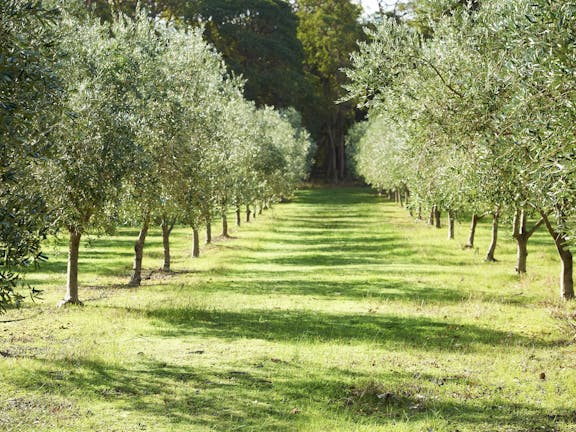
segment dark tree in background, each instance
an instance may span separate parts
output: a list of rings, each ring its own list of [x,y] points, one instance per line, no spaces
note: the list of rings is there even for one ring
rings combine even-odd
[[[241,74],[246,79],[245,96],[249,99],[255,101],[258,106],[271,105],[279,108],[293,106],[301,109],[307,84],[303,69],[304,53],[300,42],[297,37],[297,19],[289,3],[282,0],[246,0],[240,1],[220,0],[199,1],[199,21],[205,23],[205,38],[221,52],[229,68],[236,74]]]
[[[306,57],[305,61],[306,71],[313,84],[315,93],[312,100],[316,105],[304,112],[308,119],[313,119],[315,123],[308,122],[318,141],[317,168],[326,178],[337,181],[346,177],[345,138],[348,129],[356,120],[356,112],[352,103],[335,103],[346,94],[342,86],[347,79],[342,69],[350,65],[350,54],[357,49],[357,42],[365,37],[360,21],[361,7],[346,0],[298,0],[296,13],[299,19],[298,36],[303,45]]]
[[[302,114],[303,122],[318,144],[313,175],[328,178],[334,181],[346,177],[344,140],[347,130],[354,122],[358,114],[351,103],[336,104],[344,93],[341,86],[346,78],[341,69],[350,65],[350,55],[357,47],[356,42],[365,37],[360,21],[361,7],[348,0],[299,0],[295,1],[275,0],[144,0],[139,3],[155,16],[161,16],[193,26],[204,25],[204,38],[221,53],[229,69],[246,80],[245,96],[260,106],[269,105],[281,108],[292,106]],[[90,8],[104,19],[109,19],[116,10],[133,16],[137,6],[136,0],[90,0]]]

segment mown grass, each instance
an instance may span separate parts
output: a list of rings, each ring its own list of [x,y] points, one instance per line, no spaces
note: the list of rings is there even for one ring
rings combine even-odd
[[[576,348],[571,335],[552,314],[574,313],[574,306],[557,302],[557,257],[545,233],[539,233],[530,246],[529,275],[519,279],[513,272],[515,247],[503,231],[495,263],[483,263],[483,250],[463,251],[467,223],[458,226],[457,241],[446,241],[446,233],[413,221],[404,210],[363,188],[301,190],[292,203],[279,205],[233,233],[234,237],[204,248],[201,259],[190,259],[190,231],[180,227],[173,234],[174,274],[165,275],[155,271],[161,264],[161,243],[158,230],[149,239],[145,259],[147,279],[140,289],[127,288],[135,229],[121,229],[115,237],[92,237],[82,243],[81,276],[83,308],[55,309],[65,282],[65,244],[55,239],[47,249],[51,260],[28,279],[46,292],[42,302],[0,316],[0,431],[199,431],[218,430],[269,431],[576,431]],[[482,223],[476,240],[479,248],[487,247],[489,227]]]

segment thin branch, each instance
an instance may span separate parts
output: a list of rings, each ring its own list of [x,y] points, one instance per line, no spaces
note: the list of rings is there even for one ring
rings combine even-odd
[[[465,98],[464,97],[463,93],[460,92],[455,89],[448,83],[440,72],[434,64],[429,61],[425,59],[421,59],[421,61],[422,61],[430,66],[438,76],[441,80],[442,82],[448,89],[461,98]]]

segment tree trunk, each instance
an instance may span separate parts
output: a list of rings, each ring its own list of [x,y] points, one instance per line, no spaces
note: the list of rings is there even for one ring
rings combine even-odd
[[[241,226],[241,211],[240,207],[237,207],[236,212],[236,224],[237,226]]]
[[[491,234],[491,241],[484,261],[492,262],[496,262],[495,255],[495,251],[497,243],[498,232],[499,216],[499,211],[497,208],[493,215],[492,227]]]
[[[208,218],[206,221],[206,244],[210,244],[212,240],[211,227],[211,222]]]
[[[517,262],[515,270],[518,274],[522,274],[526,273],[527,269],[527,254],[528,256],[527,248],[527,244],[528,240],[524,235],[520,235],[516,237],[517,245]]]
[[[173,228],[175,224],[175,221],[170,221],[165,217],[163,217],[161,225],[162,231],[163,245],[164,257],[164,261],[162,269],[163,272],[170,272],[171,270],[170,240],[170,235]]]
[[[402,192],[401,190],[397,190],[399,203],[400,207],[404,207],[404,203],[403,199]]]
[[[133,272],[129,284],[131,286],[140,286],[142,278],[142,270],[143,252],[145,241],[149,227],[149,219],[150,218],[146,217],[140,230],[139,235],[135,243],[134,248],[135,253],[133,265]]]
[[[225,212],[223,212],[222,215],[222,232],[221,236],[227,238],[229,237],[228,226],[227,216]]]
[[[431,208],[428,220],[428,225],[434,225],[434,221],[436,212],[436,207],[435,205]]]
[[[417,209],[417,220],[422,220],[422,208],[420,204]]]
[[[524,208],[520,212],[516,209],[513,224],[513,236],[517,242],[517,259],[516,272],[520,274],[526,273],[526,265],[528,252],[527,251],[527,244],[529,239],[543,222],[545,222],[545,218],[543,217],[529,230],[527,226],[527,218]]]
[[[569,300],[575,297],[574,289],[573,276],[573,258],[572,254],[568,249],[564,249],[560,256],[562,261],[561,278],[560,284],[561,292],[561,297],[566,300]]]
[[[561,260],[560,289],[561,298],[565,300],[569,300],[574,298],[573,267],[573,256],[570,250],[566,247],[568,239],[566,235],[555,230],[552,226],[546,214],[541,213],[547,228],[554,241],[556,247]]]
[[[474,248],[475,233],[477,225],[478,222],[480,218],[477,214],[473,214],[472,217],[471,223],[468,240],[465,246],[466,248],[470,249]]]
[[[261,215],[262,215],[264,207],[263,209],[263,204],[261,201],[260,204],[258,211],[258,214]]]
[[[199,232],[197,228],[193,228],[193,240],[192,257],[196,258],[200,256],[200,247]]]
[[[67,291],[65,297],[57,306],[61,307],[69,304],[82,305],[82,303],[79,299],[78,292],[78,270],[79,248],[81,238],[81,234],[76,228],[69,228],[69,248],[67,274]]]
[[[434,211],[435,227],[439,229],[440,227],[441,229],[441,212],[438,206],[434,206]]]
[[[340,179],[345,179],[346,169],[345,171],[346,166],[345,155],[345,149],[344,138],[342,134],[339,134],[338,140],[340,160]]]
[[[513,221],[513,236],[517,243],[517,261],[515,271],[520,274],[526,273],[527,269],[526,267],[527,257],[527,242],[528,240],[524,234],[526,230],[526,216],[524,210],[520,211],[516,208]]]
[[[454,214],[450,209],[448,212],[448,238],[449,240],[453,240],[454,238],[454,228],[455,223]]]
[[[334,132],[330,125],[328,128],[328,133],[330,148],[330,153],[329,157],[330,159],[329,164],[330,162],[329,171],[329,178],[331,175],[334,185],[338,182],[337,154],[337,150],[335,141]]]
[[[246,205],[246,221],[247,223],[250,222],[250,218],[251,214],[250,205]]]

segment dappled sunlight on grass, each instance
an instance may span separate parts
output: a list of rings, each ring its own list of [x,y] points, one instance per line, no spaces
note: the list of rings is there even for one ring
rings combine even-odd
[[[211,430],[291,431],[571,431],[576,418],[573,401],[576,396],[576,347],[548,311],[569,308],[556,301],[557,258],[545,234],[538,233],[530,247],[529,274],[522,279],[513,274],[515,246],[503,232],[496,263],[483,263],[482,249],[488,243],[489,223],[482,221],[477,236],[478,250],[462,250],[467,224],[457,225],[458,240],[447,242],[445,232],[412,220],[404,210],[363,188],[301,190],[290,204],[279,205],[233,232],[234,238],[204,247],[200,258],[190,259],[190,230],[178,226],[173,233],[173,273],[159,273],[162,257],[160,231],[152,228],[145,251],[143,287],[127,288],[136,229],[122,227],[115,236],[90,236],[82,243],[80,269],[82,308],[54,309],[55,301],[62,296],[66,270],[65,240],[52,241],[49,261],[26,278],[44,290],[45,300],[5,314],[0,325],[0,430],[206,431]]]

